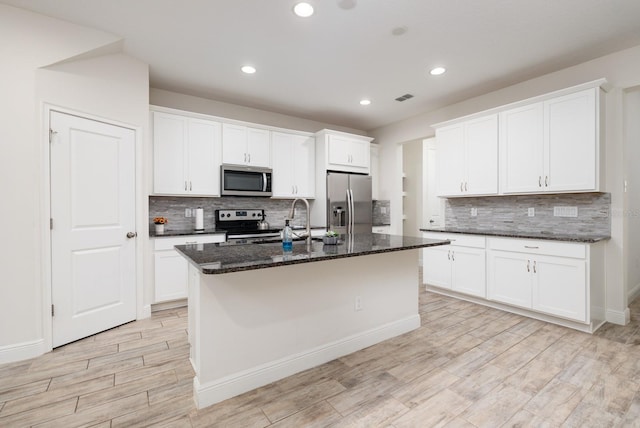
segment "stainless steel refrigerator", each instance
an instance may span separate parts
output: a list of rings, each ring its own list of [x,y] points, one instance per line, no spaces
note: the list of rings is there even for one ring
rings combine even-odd
[[[372,182],[370,176],[364,175],[334,172],[327,172],[327,228],[340,234],[355,233],[372,233]]]

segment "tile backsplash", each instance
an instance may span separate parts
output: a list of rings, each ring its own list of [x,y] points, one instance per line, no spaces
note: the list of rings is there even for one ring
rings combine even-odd
[[[520,232],[557,232],[574,234],[580,236],[597,234],[610,235],[611,231],[610,211],[611,197],[609,193],[573,193],[571,194],[536,195],[502,196],[461,198],[450,198],[445,200],[445,227],[460,229],[479,229]],[[577,207],[577,217],[562,217],[554,216],[554,207]],[[534,209],[534,216],[528,216],[529,207]],[[477,216],[471,216],[472,208],[477,209]]]
[[[194,228],[195,217],[185,217],[185,209],[192,209],[200,207],[204,208],[204,228],[209,229],[215,227],[215,209],[264,209],[267,223],[268,221],[271,228],[284,228],[285,217],[287,217],[293,200],[264,198],[260,197],[224,197],[220,198],[202,197],[149,196],[149,226],[153,225],[153,218],[159,216],[168,217],[167,230],[186,230]],[[293,226],[304,225],[305,214],[303,204],[296,205],[296,212],[293,222]],[[310,200],[310,204],[314,202]]]

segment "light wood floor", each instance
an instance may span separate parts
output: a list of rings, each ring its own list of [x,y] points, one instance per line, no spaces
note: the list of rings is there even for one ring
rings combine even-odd
[[[419,293],[422,325],[420,329],[199,411],[192,402],[192,369],[188,361],[186,308],[155,313],[150,319],[131,323],[57,349],[41,358],[0,366],[0,427],[38,426],[59,427],[91,426],[104,427],[160,426],[165,427],[376,427],[416,427],[449,426],[455,427],[542,426],[593,427],[640,426],[640,302],[632,306],[632,323],[626,327],[606,326],[594,336],[423,291]]]

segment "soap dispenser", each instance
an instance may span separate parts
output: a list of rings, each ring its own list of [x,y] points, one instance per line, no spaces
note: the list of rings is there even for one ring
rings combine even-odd
[[[293,233],[291,228],[289,224],[289,219],[285,219],[285,226],[282,232],[282,243],[283,251],[287,252],[291,252],[293,248],[292,237]]]

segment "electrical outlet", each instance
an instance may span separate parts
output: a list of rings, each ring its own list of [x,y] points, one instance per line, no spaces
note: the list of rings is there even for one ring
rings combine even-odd
[[[387,208],[385,207],[381,207],[380,210],[382,214],[386,214],[387,212]]]
[[[528,216],[530,217],[534,217],[535,215],[535,208],[531,207],[532,208],[528,208]]]
[[[362,300],[361,296],[356,296],[355,299],[354,306],[354,310],[357,311],[361,311],[363,308],[362,304]]]
[[[192,215],[191,209],[190,208],[186,208],[185,211],[185,216],[186,218],[190,218]]]
[[[478,213],[478,212],[477,208],[473,207],[472,207],[470,211],[470,215],[473,217],[477,217]]]

